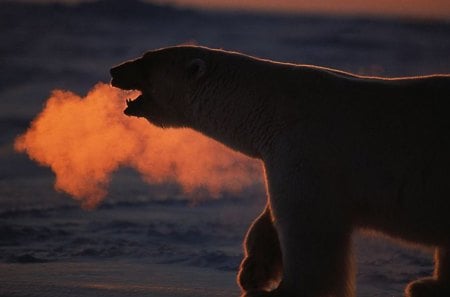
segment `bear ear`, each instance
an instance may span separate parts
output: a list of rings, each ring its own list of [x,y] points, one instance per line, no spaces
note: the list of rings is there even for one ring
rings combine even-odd
[[[188,62],[187,67],[187,72],[189,76],[195,79],[198,79],[204,75],[206,71],[206,63],[203,59],[199,58],[195,58]]]

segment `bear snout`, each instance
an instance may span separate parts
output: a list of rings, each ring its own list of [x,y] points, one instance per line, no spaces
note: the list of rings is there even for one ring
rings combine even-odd
[[[112,78],[111,83],[112,86],[117,87],[121,89],[128,90],[134,90],[139,89],[140,85],[141,78],[140,71],[139,67],[133,62],[126,62],[110,69],[110,73]]]

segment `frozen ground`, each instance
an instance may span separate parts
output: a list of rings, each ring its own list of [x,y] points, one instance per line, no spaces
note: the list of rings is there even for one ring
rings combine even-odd
[[[104,2],[73,7],[16,5],[0,2],[0,165],[0,296],[235,296],[239,294],[235,281],[235,273],[242,255],[241,244],[246,228],[262,208],[264,201],[263,188],[258,184],[236,196],[225,195],[220,199],[201,202],[194,205],[183,196],[176,185],[144,185],[133,171],[125,169],[114,175],[111,192],[99,209],[88,212],[82,210],[68,197],[53,191],[53,174],[46,168],[42,168],[12,150],[13,139],[27,128],[29,122],[39,111],[52,89],[63,88],[83,94],[97,82],[109,80],[108,70],[111,65],[139,55],[149,49],[188,42],[241,51],[262,57],[284,61],[329,66],[362,74],[394,76],[450,72],[450,22],[431,23],[408,20],[268,15],[234,14],[192,11],[141,4],[133,1],[114,1],[105,6]],[[358,236],[355,240],[358,266],[358,297],[401,296],[404,285],[411,280],[431,273],[432,260],[429,254],[406,248],[384,240]]]
[[[124,297],[129,296],[138,297],[143,296],[162,297],[166,296],[179,297],[197,296],[201,297],[212,296],[222,297],[235,296],[239,294],[234,282],[234,273],[218,271],[201,268],[148,263],[141,261],[107,260],[100,263],[96,261],[86,261],[47,263],[39,265],[29,265],[25,270],[22,264],[6,264],[0,263],[0,285],[2,289],[2,296],[18,297],[23,296],[41,296],[45,297],[64,296],[109,296],[113,297],[117,296]]]

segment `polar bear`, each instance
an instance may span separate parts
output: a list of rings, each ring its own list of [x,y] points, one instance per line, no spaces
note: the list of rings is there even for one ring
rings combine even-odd
[[[314,66],[289,64],[260,59],[234,52],[195,46],[177,46],[151,51],[136,60],[125,62],[111,69],[112,85],[121,89],[142,91],[136,100],[128,100],[125,115],[143,117],[160,127],[190,127],[236,150],[263,161],[268,193],[267,206],[248,231],[245,244],[246,256],[241,266],[238,280],[246,296],[318,297],[322,296],[349,297],[355,294],[351,242],[352,232],[357,229],[370,229],[407,242],[435,248],[435,275],[410,283],[405,291],[405,296],[450,296],[450,75],[440,75],[391,79],[359,76],[337,70]]]

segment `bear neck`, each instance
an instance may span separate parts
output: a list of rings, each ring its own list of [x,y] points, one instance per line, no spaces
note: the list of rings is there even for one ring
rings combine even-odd
[[[293,130],[298,134],[311,125],[310,122],[325,120],[334,113],[334,105],[339,104],[340,100],[329,100],[330,94],[335,94],[344,90],[351,90],[355,82],[360,80],[349,74],[338,71],[305,65],[284,64],[238,56],[232,56],[227,59],[219,61],[208,76],[196,86],[191,99],[192,109],[192,128],[228,146],[249,156],[265,160],[275,153],[278,141],[282,141],[285,134]],[[315,119],[310,117],[315,114],[323,115]]]
[[[277,98],[281,94],[273,92],[285,86],[272,86],[276,84],[284,84],[283,78],[274,79],[273,73],[269,76],[265,65],[256,61],[248,61],[244,60],[237,63],[225,63],[225,65],[234,65],[225,68],[215,67],[216,73],[211,74],[196,87],[191,100],[192,107],[191,124],[192,128],[224,144],[233,149],[252,157],[262,159],[270,149],[274,140],[278,134],[286,128],[286,122],[278,106]],[[251,67],[247,67],[246,63],[252,63]],[[262,69],[257,69],[262,66]]]
[[[192,128],[221,143],[237,151],[254,158],[261,158],[265,149],[268,145],[269,139],[269,133],[259,133],[257,121],[255,121],[256,115],[251,112],[244,115],[242,111],[232,110],[229,108],[221,108],[222,112],[218,112],[214,109],[210,109],[205,106],[204,112],[203,116],[193,121]]]

